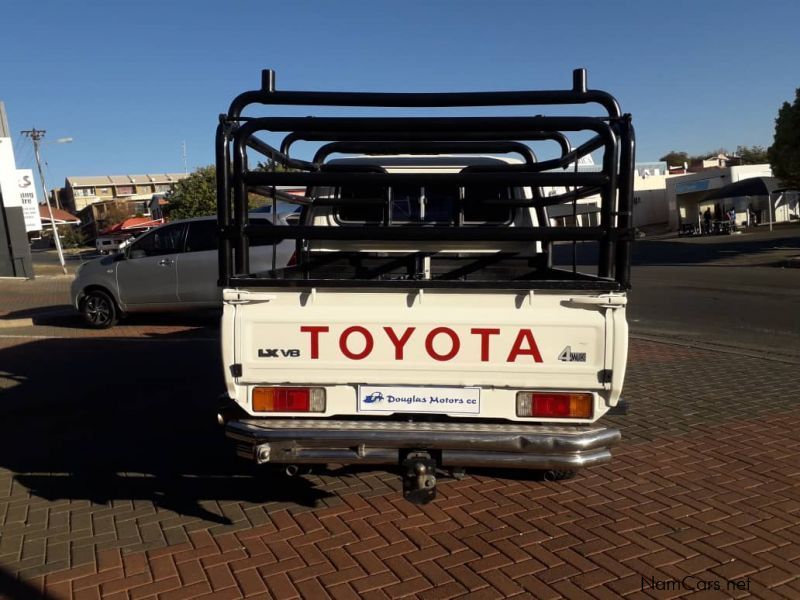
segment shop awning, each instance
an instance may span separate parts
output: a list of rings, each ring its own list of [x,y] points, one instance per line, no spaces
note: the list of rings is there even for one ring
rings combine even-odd
[[[773,177],[753,177],[736,182],[713,190],[708,194],[700,199],[700,203],[703,203],[719,199],[752,196],[767,196],[778,187],[777,179]]]

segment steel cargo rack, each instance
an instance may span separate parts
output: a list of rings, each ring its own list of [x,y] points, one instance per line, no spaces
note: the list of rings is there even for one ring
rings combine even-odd
[[[216,136],[216,156],[219,236],[219,284],[224,287],[419,287],[459,288],[625,290],[629,285],[632,233],[631,220],[635,141],[630,115],[621,113],[617,100],[606,92],[587,89],[585,69],[574,70],[571,90],[434,93],[395,93],[276,91],[274,71],[263,70],[261,89],[240,94],[221,117]],[[321,240],[343,244],[361,242],[452,243],[541,243],[538,259],[500,252],[493,258],[481,257],[470,264],[447,265],[450,258],[429,251],[399,259],[392,268],[369,263],[371,258],[344,252],[335,261],[314,259],[308,253],[310,243]],[[250,194],[261,194],[275,201],[286,186],[305,189],[304,197],[281,196],[305,207],[369,205],[382,216],[356,226],[314,226],[301,218],[299,224],[279,227],[250,224],[247,217]],[[390,206],[392,188],[403,186],[450,186],[460,190],[459,203],[448,224],[393,223]],[[518,154],[519,159],[466,167],[457,172],[399,172],[342,161],[325,162],[331,154],[382,156]],[[473,202],[534,210],[537,226],[502,227],[465,223],[463,203],[467,190],[506,189],[507,194],[489,194]],[[252,238],[269,241],[296,240],[297,267],[263,273],[251,273],[248,247]],[[557,105],[599,105],[600,116],[459,116],[465,108],[510,107],[538,107]],[[316,107],[318,114],[332,107],[366,112],[359,116],[243,116],[244,109],[254,106],[276,107]],[[590,226],[576,226],[579,199],[599,197],[599,222]],[[594,273],[577,271],[576,243],[595,242],[597,253]],[[560,146],[560,157],[538,162],[530,143],[548,139]],[[572,268],[553,266],[553,248],[560,242],[572,242]],[[572,207],[573,224],[559,226],[551,224],[547,210],[557,205]],[[299,141],[317,144],[317,152],[309,161],[291,156],[292,146]],[[577,167],[581,158],[599,151],[603,157],[598,169],[588,172]],[[344,186],[380,192],[356,197],[320,193]],[[414,265],[433,255],[441,268],[428,270],[423,277]],[[452,112],[442,116],[407,116],[410,108]],[[403,116],[376,116],[372,113],[392,109]],[[251,151],[266,163],[252,167]],[[263,140],[264,134],[282,139],[280,144]],[[574,147],[569,139],[589,137]],[[511,190],[528,189],[528,194],[514,194]]]

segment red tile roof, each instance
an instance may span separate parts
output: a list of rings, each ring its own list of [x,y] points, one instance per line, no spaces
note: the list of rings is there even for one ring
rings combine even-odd
[[[74,215],[62,209],[51,207],[53,218],[57,224],[64,223],[72,223],[76,224],[80,222],[80,219]],[[47,206],[44,204],[39,204],[39,212],[41,219],[50,222],[50,215]]]
[[[106,229],[103,233],[110,233],[130,231],[154,227],[158,226],[164,223],[164,219],[152,219],[148,217],[131,217],[120,223]]]

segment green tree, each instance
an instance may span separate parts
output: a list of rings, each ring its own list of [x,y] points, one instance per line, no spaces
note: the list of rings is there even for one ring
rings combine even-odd
[[[800,88],[797,88],[794,103],[784,102],[778,113],[775,123],[775,131],[773,144],[768,150],[768,158],[774,175],[781,180],[784,185],[800,188]]]
[[[179,181],[167,196],[170,219],[179,219],[216,214],[216,171],[214,166],[206,166],[197,169],[187,177]]]
[[[266,158],[266,160],[257,164],[256,170],[274,172],[288,172],[293,170],[278,162],[270,158]]]
[[[215,215],[217,210],[216,191],[216,167],[211,166],[201,167],[187,177],[176,184],[171,193],[167,195],[169,216],[173,219],[181,219],[199,216]],[[264,196],[253,193],[248,193],[248,204],[251,209],[262,205],[267,202]],[[268,170],[268,166],[260,163],[255,170]],[[278,164],[278,170],[282,170]]]
[[[716,149],[706,153],[702,155],[702,159],[715,158],[719,155],[724,155],[726,156],[730,154],[728,150],[724,147],[720,147]]]
[[[104,210],[98,217],[98,226],[101,231],[123,222],[130,216],[130,210],[124,201],[113,201],[104,206]]]
[[[769,162],[767,149],[761,146],[756,145],[750,146],[743,146],[737,146],[736,155],[739,156],[743,165],[762,164]]]
[[[76,248],[82,246],[86,243],[86,237],[77,226],[71,225],[57,225],[58,230],[62,245],[65,248]]]
[[[682,151],[674,151],[674,150],[659,158],[659,161],[663,161],[667,163],[668,166],[682,166],[690,161],[688,154]]]

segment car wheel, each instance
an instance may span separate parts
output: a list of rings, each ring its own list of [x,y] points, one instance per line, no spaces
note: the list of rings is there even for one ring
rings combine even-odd
[[[89,326],[95,328],[100,329],[109,328],[116,324],[119,314],[114,301],[108,293],[98,290],[93,290],[86,293],[82,305],[82,315]]]

